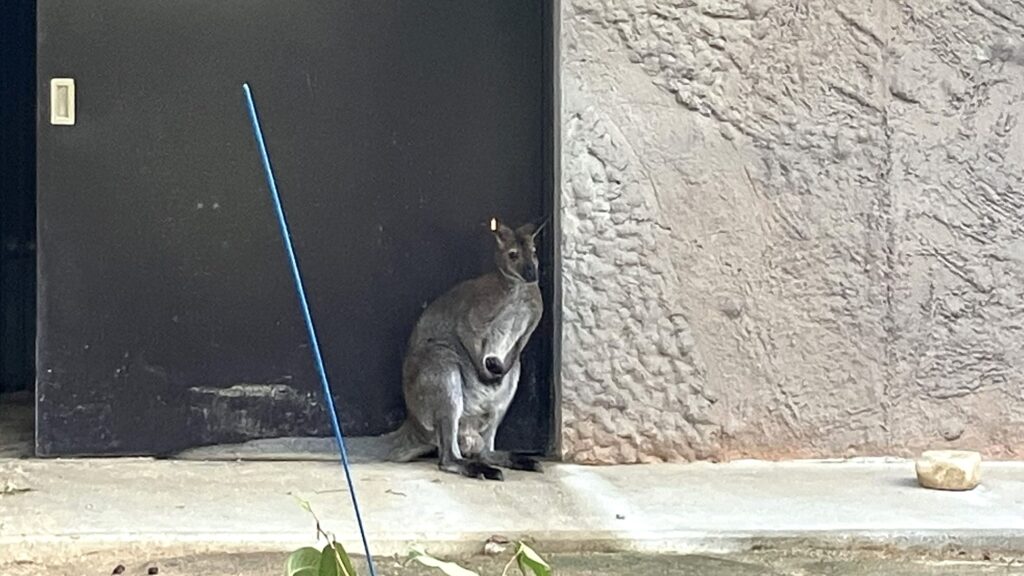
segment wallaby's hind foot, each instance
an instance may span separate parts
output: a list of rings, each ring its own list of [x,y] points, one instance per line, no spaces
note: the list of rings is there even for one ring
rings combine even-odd
[[[503,473],[497,468],[479,461],[464,458],[459,449],[457,434],[457,424],[458,418],[453,418],[441,416],[436,424],[437,442],[440,458],[439,469],[446,472],[458,474],[471,478],[481,478],[499,481],[503,480]]]
[[[478,479],[482,478],[487,480],[502,481],[504,480],[503,474],[501,470],[495,467],[479,462],[466,460],[457,460],[455,461],[443,462],[439,464],[439,469],[446,472],[457,474],[471,478]]]
[[[544,467],[540,461],[531,457],[520,455],[514,455],[508,467],[511,469],[540,473],[544,473]]]
[[[487,451],[480,454],[480,461],[488,465],[501,467],[509,469],[534,472],[543,473],[543,467],[540,461],[534,458],[520,454],[502,451]]]

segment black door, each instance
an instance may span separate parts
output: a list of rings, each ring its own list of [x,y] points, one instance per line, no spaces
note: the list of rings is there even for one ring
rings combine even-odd
[[[27,398],[34,376],[35,292],[35,99],[34,2],[30,0],[8,0],[0,17],[0,394],[18,392]],[[0,420],[6,414],[0,406]],[[9,397],[2,397],[0,403],[7,402]]]
[[[549,117],[546,6],[537,1],[137,0],[39,0],[38,201],[40,232],[38,451],[42,455],[164,453],[192,446],[264,437],[329,434],[307,341],[242,98],[241,83],[249,82],[255,94],[345,431],[350,435],[379,435],[401,421],[400,364],[405,341],[422,306],[457,281],[491,269],[491,243],[483,224],[494,214],[516,221],[543,218],[550,210]],[[550,438],[552,323],[547,321],[528,350],[521,392],[501,440],[510,447],[544,450]],[[49,125],[49,82],[52,77],[74,78],[77,97],[75,126]],[[542,281],[550,307],[550,265]]]

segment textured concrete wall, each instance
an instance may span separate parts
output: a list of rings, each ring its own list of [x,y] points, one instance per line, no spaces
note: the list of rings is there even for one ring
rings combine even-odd
[[[841,0],[563,0],[561,31],[564,304],[563,447],[566,459],[591,462],[905,454],[926,446],[968,446],[998,457],[1024,453],[1024,181],[1024,4],[1018,0]]]

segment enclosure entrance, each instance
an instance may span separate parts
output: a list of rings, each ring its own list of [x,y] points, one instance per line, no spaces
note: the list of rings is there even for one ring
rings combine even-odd
[[[518,223],[553,215],[551,9],[546,2],[372,2],[229,0],[164,3],[123,0],[42,0],[39,4],[39,109],[48,109],[48,79],[65,76],[76,80],[76,123],[53,127],[41,113],[38,129],[38,192],[40,272],[37,452],[42,455],[101,454],[171,454],[186,448],[272,437],[329,435],[307,341],[242,99],[242,82],[253,88],[346,434],[377,435],[397,427],[404,415],[399,373],[405,341],[422,307],[456,282],[492,269],[492,240],[484,226],[493,215]],[[553,440],[554,233],[542,236],[542,285],[548,312],[525,354],[521,390],[498,439],[506,447],[544,453]]]

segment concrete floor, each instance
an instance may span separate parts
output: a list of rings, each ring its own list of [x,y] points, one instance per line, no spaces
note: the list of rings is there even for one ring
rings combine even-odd
[[[504,560],[475,555],[491,534],[531,539],[563,576],[618,574],[728,576],[763,575],[902,576],[999,574],[1024,576],[1024,567],[1011,559],[1024,557],[1024,463],[985,463],[983,486],[967,494],[929,491],[916,487],[912,463],[897,460],[669,465],[604,468],[552,465],[544,475],[510,473],[505,483],[474,481],[440,473],[431,463],[396,465],[367,462],[382,448],[373,441],[355,440],[350,447],[356,459],[357,488],[381,576],[427,574],[422,570],[398,568],[393,555],[405,555],[411,542],[426,544],[434,554],[458,556],[482,574],[500,574]],[[31,402],[0,402],[0,572],[3,576],[108,574],[121,563],[129,576],[158,566],[162,575],[280,575],[286,551],[314,543],[313,522],[294,497],[308,498],[328,528],[353,551],[359,549],[341,470],[329,439],[276,440],[190,451],[180,460],[125,459],[31,460]]]
[[[545,474],[510,473],[505,483],[477,481],[440,473],[432,463],[356,465],[357,488],[375,554],[404,554],[412,542],[424,543],[438,554],[473,554],[492,533],[533,539],[546,552],[631,551],[682,553],[730,553],[758,548],[799,549],[884,547],[930,551],[967,550],[973,553],[1024,552],[1024,465],[1017,463],[985,463],[983,486],[969,493],[932,492],[915,486],[912,462],[854,461],[669,465],[594,468],[553,464]],[[308,498],[325,523],[351,551],[359,548],[340,465],[328,462],[213,462],[137,459],[97,460],[59,460],[9,459],[0,461],[0,484],[16,488],[0,497],[0,558],[23,561],[94,554],[163,557],[205,553],[282,552],[312,543],[313,522],[293,496]]]

